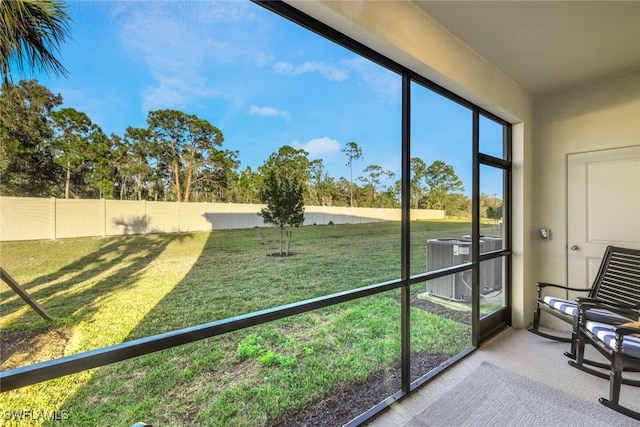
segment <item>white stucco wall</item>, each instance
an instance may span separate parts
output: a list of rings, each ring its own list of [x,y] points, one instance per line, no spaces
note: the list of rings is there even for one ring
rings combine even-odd
[[[289,0],[288,3],[395,61],[508,121],[515,124],[513,131],[514,148],[513,249],[513,323],[515,327],[525,327],[530,323],[532,314],[531,305],[535,298],[534,279],[532,272],[531,242],[532,230],[531,223],[532,169],[530,164],[532,133],[532,100],[524,90],[505,77],[503,73],[484,60],[412,4],[401,0],[387,1],[319,1]]]
[[[598,81],[558,93],[550,94],[536,98],[534,102],[534,123],[535,147],[533,155],[535,173],[533,199],[534,230],[543,227],[551,229],[553,238],[548,241],[533,238],[536,280],[567,284],[567,224],[566,163],[568,154],[631,146],[640,144],[640,70]]]

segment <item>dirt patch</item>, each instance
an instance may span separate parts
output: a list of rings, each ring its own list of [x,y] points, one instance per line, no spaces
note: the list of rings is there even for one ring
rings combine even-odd
[[[16,368],[65,356],[65,349],[70,338],[66,329],[62,328],[46,328],[44,329],[24,331],[17,330],[13,331],[3,331],[0,335],[0,370],[6,370]]]
[[[306,427],[310,426],[327,427],[339,426],[345,424],[379,403],[399,390],[401,386],[401,370],[398,362],[396,367],[378,371],[370,375],[364,382],[346,387],[341,387],[325,398],[302,410],[269,423],[271,426],[294,427]],[[412,355],[411,359],[412,381],[416,380],[425,373],[430,371],[450,358],[443,354],[433,354],[424,352]]]
[[[455,310],[440,304],[437,304],[429,300],[418,298],[419,292],[414,292],[411,296],[411,306],[422,309],[436,315],[468,325],[471,325],[472,321],[472,315],[471,311]]]

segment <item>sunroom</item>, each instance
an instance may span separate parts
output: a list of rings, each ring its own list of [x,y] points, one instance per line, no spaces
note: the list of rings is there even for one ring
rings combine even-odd
[[[255,1],[241,9],[254,24],[295,28],[301,38],[291,39],[286,58],[261,57],[275,75],[251,107],[251,118],[279,117],[286,126],[296,119],[285,107],[290,97],[311,98],[303,113],[316,143],[357,141],[366,156],[374,157],[381,167],[363,170],[363,188],[376,188],[376,179],[395,176],[397,206],[386,205],[384,191],[372,194],[377,209],[396,209],[397,220],[383,221],[349,211],[349,221],[337,216],[322,224],[327,211],[306,206],[307,228],[319,230],[362,222],[377,228],[326,232],[335,242],[305,240],[290,259],[272,257],[281,266],[239,293],[188,295],[189,280],[205,280],[194,273],[216,261],[208,250],[215,240],[209,237],[186,279],[162,297],[130,334],[109,345],[2,371],[2,388],[11,410],[56,410],[74,424],[144,421],[153,425],[405,425],[429,408],[484,361],[592,402],[607,394],[608,383],[570,368],[564,359],[565,344],[550,342],[527,332],[535,308],[537,280],[588,288],[607,245],[640,248],[640,49],[640,2],[444,2],[396,0],[392,1]],[[455,167],[461,196],[438,204],[412,186],[420,166],[439,165]],[[253,264],[238,254],[243,246],[225,248],[236,267],[230,287],[253,281]],[[350,82],[339,89],[327,86],[319,95],[308,81],[306,93],[285,84],[313,72],[330,82]],[[225,310],[209,312],[210,320],[194,322],[176,301],[189,305],[226,304]],[[349,189],[359,152],[344,150],[339,158]],[[417,219],[420,210],[442,211],[458,220],[434,227],[429,219]],[[59,400],[38,398],[54,380],[74,390]],[[146,396],[119,409],[115,407],[146,387],[156,387],[157,399]],[[311,151],[315,145],[299,143],[284,125],[279,133],[285,142]],[[235,134],[256,151],[262,150],[260,139],[246,131]],[[358,83],[371,87],[368,99],[352,100]],[[16,407],[23,393],[47,407]],[[330,130],[312,128],[326,114],[336,127]],[[197,2],[200,13],[217,10],[219,2]],[[640,401],[638,388],[624,388],[625,400]],[[566,326],[545,318],[544,327],[568,333]],[[167,374],[155,370],[153,381],[144,367],[157,363]],[[186,33],[176,48],[183,49],[196,40]],[[167,16],[188,4],[167,2]],[[360,79],[354,84],[341,73],[338,64]],[[377,128],[377,139],[366,140],[365,128]],[[221,217],[205,217],[213,232]],[[304,270],[281,265],[288,261],[301,262]],[[319,151],[318,157],[330,162],[332,153]],[[238,81],[253,86],[249,72]],[[304,251],[319,255],[307,264]],[[174,242],[155,242],[163,251]],[[233,48],[221,49],[231,62]],[[307,54],[322,51],[315,63]],[[339,370],[334,377],[321,364]],[[260,63],[251,72],[266,72]],[[260,244],[271,245],[263,232]],[[272,393],[274,388],[290,389],[283,393]],[[237,307],[234,300],[251,302]],[[280,101],[281,109],[267,109]],[[168,374],[172,366],[181,374]]]

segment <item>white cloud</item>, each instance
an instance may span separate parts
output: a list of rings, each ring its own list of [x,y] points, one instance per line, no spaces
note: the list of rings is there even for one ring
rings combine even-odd
[[[274,72],[279,74],[298,75],[311,72],[317,72],[330,81],[343,81],[349,78],[349,74],[345,68],[340,68],[320,62],[314,61],[309,61],[296,65],[290,63],[285,61],[281,61],[274,64],[273,67]]]
[[[303,144],[296,142],[293,143],[294,148],[303,149],[308,152],[311,158],[317,158],[327,154],[338,152],[341,144],[337,140],[327,137],[323,137],[321,138],[315,138],[308,141],[307,143]]]
[[[288,121],[290,117],[289,112],[270,107],[264,107],[252,105],[249,110],[249,115],[255,115],[269,117],[281,117]]]
[[[249,35],[244,34],[242,26],[255,22],[255,16],[247,9],[249,5],[242,2],[223,2],[217,3],[193,2],[187,7],[177,9],[171,2],[133,2],[114,5],[114,17],[119,23],[121,42],[129,56],[138,64],[142,66],[141,73],[147,73],[152,79],[141,93],[143,111],[161,108],[186,108],[203,99],[224,96],[220,82],[213,76],[214,64],[229,64],[237,61],[245,56],[254,57],[256,52],[247,51],[252,45],[245,42]],[[240,34],[243,43],[230,43],[230,36]]]
[[[294,74],[294,67],[291,63],[283,61],[279,61],[281,62],[278,62],[273,65],[273,69],[276,73],[281,74]]]
[[[217,88],[207,87],[205,80],[196,73],[189,73],[185,71],[185,75],[175,75],[170,72],[164,72],[156,71],[151,73],[153,77],[154,82],[142,91],[142,110],[145,112],[158,109],[165,109],[169,108],[178,109],[186,109],[196,99],[207,97],[213,98],[221,95]]]
[[[341,61],[344,66],[357,73],[360,77],[371,89],[375,93],[381,98],[395,103],[400,101],[401,97],[401,79],[399,75],[375,64],[368,60],[362,57],[356,57],[352,59]]]
[[[273,54],[268,54],[264,52],[260,52],[255,56],[254,61],[258,66],[264,66],[274,61],[274,59],[275,59]]]
[[[275,73],[287,75],[299,75],[307,73],[319,73],[328,80],[340,82],[349,79],[353,73],[360,79],[376,94],[381,98],[395,103],[399,101],[401,96],[401,80],[397,74],[381,67],[362,57],[352,57],[354,58],[341,60],[338,66],[317,61],[307,61],[299,64],[295,64],[285,61],[280,61],[273,64],[272,68]]]

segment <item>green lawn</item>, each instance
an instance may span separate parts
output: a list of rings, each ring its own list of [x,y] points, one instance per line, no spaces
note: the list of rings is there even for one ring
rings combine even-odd
[[[267,257],[268,249],[277,247],[279,234],[259,229],[218,231],[207,233],[136,236],[2,243],[2,266],[36,298],[56,320],[49,325],[2,284],[0,326],[5,334],[18,330],[43,330],[50,327],[65,334],[68,340],[58,346],[67,355],[224,318],[393,279],[400,277],[400,223],[376,223],[372,224],[304,227],[294,231],[291,258]],[[0,394],[0,410],[36,409],[69,411],[66,425],[130,425],[142,419],[155,425],[264,425],[329,395],[334,388],[361,381],[398,360],[400,344],[400,309],[397,290],[100,368]],[[427,350],[452,356],[470,345],[470,327],[415,308],[412,312],[412,350]],[[412,274],[426,270],[426,240],[435,237],[458,237],[471,232],[471,225],[465,222],[423,221],[412,223]],[[17,355],[3,355],[3,369],[20,360]],[[269,233],[267,246],[259,232]],[[39,343],[33,342],[34,351],[38,351]]]

